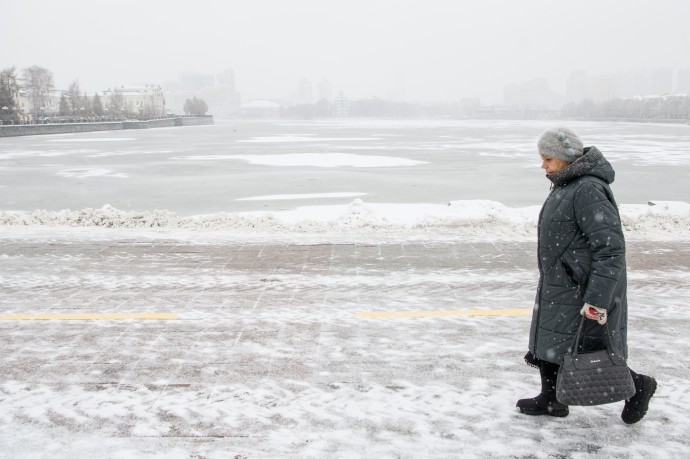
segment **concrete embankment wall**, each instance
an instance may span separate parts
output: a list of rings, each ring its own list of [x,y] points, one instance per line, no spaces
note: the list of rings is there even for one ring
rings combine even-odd
[[[202,117],[187,117],[175,118],[180,122],[175,126],[187,126],[208,125],[214,125],[214,118],[211,116],[204,116]]]
[[[20,125],[12,125],[0,126],[0,137],[55,134],[87,132],[132,129],[144,129],[162,127],[209,125],[215,124],[212,116],[205,116],[203,117],[181,117],[160,119],[141,121],[137,120],[129,121],[78,123],[50,124]]]
[[[71,133],[112,130],[123,130],[123,122],[97,122],[95,123],[79,123],[57,124],[16,125],[0,126],[0,137],[36,135]]]

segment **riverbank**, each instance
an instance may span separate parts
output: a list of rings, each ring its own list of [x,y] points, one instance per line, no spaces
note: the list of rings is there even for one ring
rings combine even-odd
[[[594,117],[590,118],[574,117],[564,119],[570,120],[588,122],[601,122],[632,123],[655,124],[673,124],[690,125],[690,119],[680,118],[635,118],[613,117],[604,117],[598,118]]]
[[[2,372],[0,426],[1,457],[89,457],[94,458],[151,457],[228,457],[534,457],[600,458],[621,457],[685,457],[690,445],[687,435],[690,418],[684,403],[689,395],[690,357],[684,352],[690,331],[690,312],[682,306],[690,300],[688,242],[630,241],[627,252],[630,298],[655,312],[650,316],[640,307],[630,309],[631,363],[637,371],[655,376],[660,383],[644,421],[631,427],[619,420],[623,402],[595,407],[572,407],[568,418],[529,417],[516,412],[515,401],[539,391],[539,373],[523,363],[536,282],[536,242],[437,240],[305,244],[225,238],[202,242],[169,234],[153,239],[113,231],[86,238],[82,230],[66,234],[10,234],[0,229],[3,305],[0,315],[0,368]]]
[[[117,130],[134,129],[144,129],[166,127],[185,126],[208,125],[214,124],[214,120],[213,116],[200,116],[196,117],[173,117],[149,120],[131,120],[99,122],[47,124],[16,125],[0,126],[0,137],[5,137],[73,133]]]

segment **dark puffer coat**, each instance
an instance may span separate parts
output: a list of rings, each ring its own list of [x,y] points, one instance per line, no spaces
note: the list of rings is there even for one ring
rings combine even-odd
[[[608,324],[614,346],[627,357],[627,316],[625,244],[618,208],[609,186],[613,182],[615,173],[611,165],[595,146],[584,149],[584,155],[558,173],[548,176],[554,185],[541,210],[538,229],[538,259],[540,276],[531,325],[529,347],[531,354],[538,359],[560,364],[571,345],[581,318],[580,311],[585,302],[608,310]],[[585,351],[603,349],[603,327],[593,320],[587,320],[581,349]]]

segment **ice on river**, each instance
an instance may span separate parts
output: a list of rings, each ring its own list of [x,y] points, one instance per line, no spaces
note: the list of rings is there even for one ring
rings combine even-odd
[[[444,205],[452,201],[489,200],[514,208],[541,205],[551,186],[541,169],[535,143],[543,131],[555,124],[566,124],[574,128],[589,145],[597,145],[617,171],[613,189],[618,203],[640,205],[652,201],[690,201],[690,129],[686,125],[587,122],[533,121],[413,120],[406,121],[356,120],[302,122],[220,120],[213,126],[0,138],[0,211],[57,211],[101,208],[107,204],[122,211],[151,212],[157,209],[187,217],[221,213],[292,210],[304,206],[348,205],[348,193],[358,193],[367,204],[421,204]],[[294,200],[246,200],[252,196],[302,196]]]

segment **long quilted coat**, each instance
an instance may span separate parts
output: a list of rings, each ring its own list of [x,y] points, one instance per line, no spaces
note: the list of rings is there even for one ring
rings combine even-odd
[[[613,182],[615,173],[611,165],[595,146],[584,149],[584,155],[561,171],[548,177],[554,185],[541,210],[538,228],[538,262],[540,275],[530,331],[529,349],[533,356],[539,359],[559,364],[570,349],[581,318],[580,311],[585,302],[608,310],[608,324],[614,346],[627,357],[627,316],[625,244],[618,208],[608,184]],[[603,348],[604,327],[592,320],[587,320],[581,350],[588,351]]]

